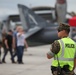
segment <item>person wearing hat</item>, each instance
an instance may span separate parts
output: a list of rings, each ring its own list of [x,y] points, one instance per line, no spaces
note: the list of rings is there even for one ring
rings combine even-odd
[[[70,30],[70,26],[68,24],[60,23],[59,27],[58,28],[58,37],[61,39],[56,40],[52,43],[50,51],[47,53],[47,58],[50,59],[54,57],[54,59],[52,63],[51,70],[53,75],[67,75],[65,74],[70,75],[74,75],[74,70],[76,66],[76,45],[74,41],[69,37],[68,38]]]

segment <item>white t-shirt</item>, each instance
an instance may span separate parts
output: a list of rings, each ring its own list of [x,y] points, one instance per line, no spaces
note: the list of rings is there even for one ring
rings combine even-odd
[[[20,33],[17,33],[17,46],[24,46],[24,42],[25,42],[25,35],[23,34],[20,35]],[[19,35],[20,35],[20,36]]]

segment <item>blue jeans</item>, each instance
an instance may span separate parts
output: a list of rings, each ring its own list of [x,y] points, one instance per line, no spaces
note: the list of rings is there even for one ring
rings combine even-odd
[[[24,46],[18,46],[17,49],[17,51],[18,63],[22,63],[24,61],[22,61],[24,49]]]
[[[13,55],[12,48],[11,46],[9,49],[4,48],[6,49],[4,49],[4,53],[2,61],[5,61],[5,58],[9,50],[11,57],[11,59]],[[14,61],[13,59],[12,62]]]
[[[17,46],[12,57],[12,60],[14,60],[14,59],[17,55]]]

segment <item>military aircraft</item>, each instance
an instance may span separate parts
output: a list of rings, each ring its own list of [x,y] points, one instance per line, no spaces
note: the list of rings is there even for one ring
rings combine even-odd
[[[35,13],[35,12],[31,10],[31,9],[26,6],[19,4],[18,5],[20,16],[20,20],[21,18],[22,25],[26,32],[25,35],[27,40],[29,40],[29,41],[43,44],[51,44],[54,40],[58,39],[57,32],[57,30],[58,24],[53,24],[55,23],[48,22],[40,16],[36,14]]]
[[[56,29],[58,25],[58,24],[54,24],[54,22],[52,22],[52,19],[51,20],[47,20],[47,21],[41,17],[39,16],[40,14],[38,15],[34,13],[34,11],[33,11],[27,7],[22,5],[18,5],[18,7],[20,11],[20,18],[21,18],[21,23],[23,26],[26,32],[25,36],[26,35],[26,39],[29,40],[29,41],[34,43],[35,42],[35,45],[36,43],[39,43],[39,44],[49,44],[49,43],[52,43],[54,40],[58,39],[58,36],[57,36],[57,29]],[[10,26],[11,25],[11,22],[9,21],[9,18],[6,20],[9,21],[10,23],[8,24],[8,22],[7,23],[5,22],[4,23],[6,23],[6,24],[4,24],[5,27],[4,28],[7,28],[7,31],[9,28],[14,28]],[[55,13],[53,12],[54,14],[51,14],[51,12],[50,13],[51,15],[50,15],[50,17],[53,16],[54,19],[55,19]],[[45,14],[43,14],[43,12],[42,12],[42,15],[45,15]],[[6,27],[6,24],[9,25]],[[44,7],[45,9],[46,7]],[[49,9],[50,11],[51,9]],[[45,16],[46,18],[47,16]],[[47,10],[48,10],[48,7]],[[56,10],[54,9],[54,10]],[[40,7],[41,8],[41,7]],[[34,10],[34,9],[33,9]],[[42,9],[43,10],[43,9]],[[49,12],[49,11],[48,11]],[[16,15],[15,15],[16,16]],[[51,21],[51,22],[50,21]]]
[[[23,5],[19,4],[18,6],[20,14],[21,24],[24,28],[24,29],[26,32],[25,36],[26,36],[27,41],[33,42],[32,43],[33,45],[34,41],[36,45],[36,43],[41,44],[51,44],[54,40],[59,39],[57,35],[57,30],[58,24],[54,22],[49,22],[53,20],[48,21],[47,19],[47,21],[43,18],[39,15],[41,14],[37,15],[39,13],[35,12],[29,8]],[[43,15],[46,15],[44,14],[43,13],[42,11],[42,14]],[[51,15],[50,16],[51,18]]]
[[[20,17],[22,24],[23,27],[26,32],[25,35],[27,40],[28,40],[33,43],[35,43],[33,42],[37,43],[41,44],[39,43],[44,44],[50,44],[56,40],[59,39],[57,33],[57,28],[59,24],[57,23],[52,22],[48,21],[50,22],[47,21],[43,18],[37,14],[31,9],[26,6],[19,4],[18,3],[19,14],[20,12]],[[71,27],[71,31],[69,35],[72,39],[76,41],[76,39],[75,36],[76,38],[75,34],[76,36],[75,30],[76,32],[76,27]]]

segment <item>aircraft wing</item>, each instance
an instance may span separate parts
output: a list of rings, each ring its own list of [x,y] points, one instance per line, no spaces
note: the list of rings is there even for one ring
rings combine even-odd
[[[30,29],[26,32],[25,37],[26,39],[37,32],[41,30],[43,28],[41,28],[37,26],[35,27]]]

